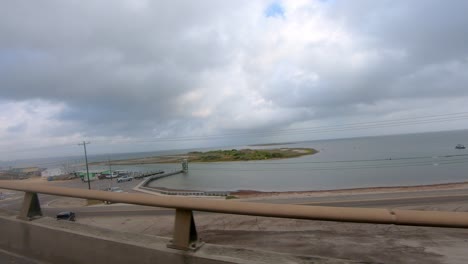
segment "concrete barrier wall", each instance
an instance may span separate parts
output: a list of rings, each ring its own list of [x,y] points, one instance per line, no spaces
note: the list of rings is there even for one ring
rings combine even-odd
[[[215,256],[204,256],[202,252],[193,253],[174,250],[165,247],[166,241],[154,241],[151,243],[144,241],[129,242],[117,237],[107,237],[102,234],[102,230],[93,235],[73,230],[62,229],[67,225],[74,225],[74,223],[58,223],[63,228],[44,225],[44,222],[57,221],[53,219],[45,220],[41,219],[35,220],[43,223],[29,222],[18,220],[13,217],[8,217],[0,216],[0,248],[14,253],[41,261],[52,263],[111,263],[115,264],[140,263],[233,263],[240,263],[239,261],[233,260],[223,260]],[[87,231],[93,231],[92,227]]]

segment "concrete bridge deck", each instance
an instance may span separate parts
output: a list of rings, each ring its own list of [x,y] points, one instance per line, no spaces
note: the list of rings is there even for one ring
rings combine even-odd
[[[268,254],[300,256],[293,260],[288,259],[289,263],[340,263],[353,262],[346,259],[361,263],[468,263],[468,254],[466,250],[468,243],[468,229],[458,229],[346,223],[269,218],[249,216],[238,216],[195,212],[195,217],[201,238],[209,244],[224,245],[225,247],[242,251],[255,249]],[[172,237],[175,210],[117,204],[109,206],[70,208],[68,201],[61,204],[60,208],[44,207],[44,214],[52,216],[59,210],[77,210],[77,223],[66,223],[70,225],[80,225],[91,229],[96,228],[118,233],[133,234],[137,240],[139,236],[152,237]],[[451,190],[410,193],[350,195],[333,197],[316,197],[264,200],[264,202],[295,202],[318,205],[317,203],[326,205],[400,208],[421,210],[468,211],[468,200],[463,195],[467,190]],[[7,194],[8,199],[1,202],[0,207],[7,209],[19,209],[22,198],[17,199]],[[41,202],[52,201],[57,198],[50,195],[40,195]],[[303,259],[315,260],[315,262],[308,262]],[[57,222],[49,218],[52,224]],[[16,212],[11,218],[15,220]],[[44,218],[37,221],[45,221]]]
[[[15,216],[4,212],[0,212],[0,230],[2,234],[0,241],[0,260],[5,259],[19,262],[12,263],[109,263],[117,264],[138,263],[144,264],[148,263],[204,263],[208,264],[215,263],[268,263],[273,264],[278,263],[359,263],[351,260],[286,254],[237,247],[206,244],[195,252],[175,250],[165,247],[170,239],[154,236],[128,233],[64,221],[57,221],[51,218],[45,217],[29,222],[17,220]]]

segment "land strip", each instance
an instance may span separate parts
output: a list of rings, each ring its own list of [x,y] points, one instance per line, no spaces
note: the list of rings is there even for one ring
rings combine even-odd
[[[186,160],[190,162],[219,162],[242,161],[265,160],[271,160],[293,158],[317,153],[317,150],[310,148],[277,148],[273,149],[243,149],[239,150],[235,149],[227,150],[216,150],[204,152],[195,151],[184,154],[159,156],[112,161],[112,165],[134,165],[145,164],[168,163],[177,163]],[[95,162],[89,164],[91,165],[106,165],[109,163],[107,162]]]

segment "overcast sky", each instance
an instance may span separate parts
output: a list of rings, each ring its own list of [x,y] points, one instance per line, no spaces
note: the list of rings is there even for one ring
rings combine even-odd
[[[41,156],[80,155],[82,150],[75,143],[89,139],[91,153],[120,152],[245,144],[256,142],[285,141],[458,129],[468,129],[467,120],[448,122],[317,133],[285,134],[267,138],[250,133],[389,120],[464,112],[468,111],[468,1],[373,1],[299,1],[143,1],[132,0],[86,1],[16,1],[0,2],[0,160]],[[172,141],[150,143],[157,138],[178,138]],[[210,135],[232,135],[244,136],[205,138]],[[179,137],[190,137],[190,141],[182,141]]]

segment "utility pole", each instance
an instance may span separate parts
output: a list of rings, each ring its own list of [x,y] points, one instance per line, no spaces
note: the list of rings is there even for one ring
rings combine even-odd
[[[182,164],[182,171],[185,173],[189,172],[188,171],[188,161],[187,159],[183,159]]]
[[[91,189],[89,175],[89,170],[87,157],[87,153],[86,144],[90,144],[90,142],[87,142],[83,141],[83,143],[79,143],[78,145],[83,145],[84,147],[85,159],[86,165],[87,177],[88,187],[89,191]]]
[[[110,188],[112,188],[113,175],[112,173],[110,159],[108,156],[109,173],[110,177]]]

